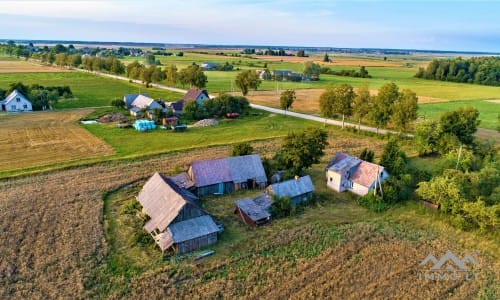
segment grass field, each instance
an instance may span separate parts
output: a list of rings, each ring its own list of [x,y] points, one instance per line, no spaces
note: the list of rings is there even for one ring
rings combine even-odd
[[[29,113],[13,115],[0,115],[0,152],[5,154],[0,157],[0,172],[10,170],[22,169],[44,165],[83,159],[93,157],[110,155],[114,152],[112,148],[77,124],[78,120],[89,114],[91,110],[74,110],[70,112],[49,112]]]
[[[67,70],[59,68],[46,66],[35,63],[25,61],[3,56],[0,56],[0,73],[29,73],[52,72],[67,72]]]
[[[5,299],[20,298],[195,298],[202,295],[206,298],[420,298],[465,299],[476,298],[493,299],[498,296],[499,267],[498,262],[498,237],[478,235],[453,229],[437,216],[409,204],[378,215],[354,205],[349,194],[337,194],[326,189],[323,184],[323,166],[335,151],[346,150],[356,153],[369,144],[379,155],[384,141],[366,137],[357,137],[330,132],[331,145],[321,164],[309,170],[317,189],[318,203],[297,216],[273,221],[270,225],[255,229],[244,226],[233,214],[233,200],[249,194],[242,193],[204,200],[203,207],[224,223],[226,230],[214,248],[216,255],[194,263],[190,257],[175,259],[162,259],[159,251],[147,240],[136,240],[137,219],[123,208],[134,197],[146,179],[157,170],[168,175],[186,167],[190,161],[226,156],[229,146],[214,147],[164,155],[146,160],[101,163],[96,165],[0,181],[0,225],[3,230],[3,241],[0,245],[0,297]],[[481,252],[474,257],[479,261],[479,279],[472,281],[443,281],[438,283],[418,280],[418,274],[422,269],[417,265],[430,253],[441,257],[448,249],[461,257],[475,249]],[[280,144],[273,141],[262,141],[252,144],[258,153],[270,156]]]
[[[181,94],[165,90],[152,88],[147,88],[143,85],[135,84],[120,80],[111,79],[85,73],[73,71],[74,72],[56,73],[9,73],[11,74],[0,73],[0,88],[7,89],[10,84],[16,82],[22,82],[29,85],[34,84],[39,84],[45,86],[62,86],[69,85],[76,99],[62,100],[54,106],[59,109],[66,108],[95,107],[100,106],[109,106],[112,100],[117,98],[122,99],[124,94],[131,93],[148,93],[151,97],[169,100],[177,100],[181,98]]]

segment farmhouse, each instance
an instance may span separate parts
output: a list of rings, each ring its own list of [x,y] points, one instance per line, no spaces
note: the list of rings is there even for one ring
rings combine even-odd
[[[267,178],[259,155],[250,155],[222,158],[212,160],[198,161],[192,162],[187,173],[194,184],[195,192],[199,197],[210,194],[221,194],[235,191],[240,189],[259,188],[264,188],[267,182]]]
[[[158,109],[163,110],[162,105],[157,102],[153,99],[144,94],[128,94],[124,96],[124,101],[130,111],[131,115],[136,116],[140,116],[142,110],[146,110],[152,116],[154,109]]]
[[[378,184],[378,185],[389,176],[382,166],[359,159],[339,151],[326,167],[326,172],[327,186],[335,191],[342,192],[346,190],[349,190],[358,195],[365,195]]]
[[[4,100],[0,101],[0,111],[17,112],[28,111],[32,111],[32,104],[23,94],[16,90],[13,90]]]
[[[187,190],[180,188],[171,180],[156,172],[144,185],[137,198],[143,208],[143,210],[150,218],[143,227],[147,232],[151,234],[155,241],[163,252],[171,247],[177,254],[181,254],[196,250],[216,242],[219,229],[212,217],[200,208],[196,203],[197,198]]]
[[[206,71],[212,70],[216,69],[219,64],[220,63],[212,62],[205,62],[201,64],[201,68]]]
[[[293,72],[288,70],[274,70],[273,73],[273,78],[278,81],[296,81],[294,82],[300,81],[304,79],[302,75],[302,74]]]
[[[132,107],[132,102],[140,95],[147,97],[148,97],[148,94],[144,93],[142,94],[125,94],[123,98],[124,103],[127,109],[133,108]]]
[[[206,100],[209,99],[209,95],[207,91],[208,90],[202,90],[194,88],[192,88],[188,90],[188,92],[183,96],[182,100],[186,102],[195,101],[200,105]]]
[[[291,199],[291,204],[295,205],[306,202],[312,199],[314,190],[314,186],[309,175],[302,177],[295,176],[295,179],[288,180],[283,182],[273,184],[267,187],[267,192],[271,195],[275,195],[278,197],[287,197]]]
[[[255,198],[244,198],[236,201],[236,207],[234,213],[238,215],[244,222],[251,226],[258,226],[266,224],[270,222],[271,218],[270,208],[273,203],[273,201],[269,195],[263,193]]]

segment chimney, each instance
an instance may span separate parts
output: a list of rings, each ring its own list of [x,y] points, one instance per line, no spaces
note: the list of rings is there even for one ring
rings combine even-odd
[[[297,175],[295,175],[295,181],[298,181],[299,180],[299,176]]]

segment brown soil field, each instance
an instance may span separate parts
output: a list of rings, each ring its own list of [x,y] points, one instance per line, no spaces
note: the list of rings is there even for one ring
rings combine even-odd
[[[69,70],[62,68],[47,66],[20,60],[18,61],[8,61],[0,60],[0,73],[30,73],[53,72],[68,72]]]
[[[0,171],[27,168],[59,162],[112,154],[114,150],[102,141],[77,124],[78,120],[89,114],[91,110],[84,109],[67,112],[40,112],[5,115],[0,116],[0,152],[4,154],[0,158]]]
[[[324,89],[295,89],[296,99],[293,104],[292,109],[295,111],[314,114],[320,113],[319,102],[320,95],[324,92]],[[249,95],[245,96],[253,103],[275,107],[279,107],[279,93],[277,96],[275,91],[250,91]],[[419,96],[419,103],[431,103],[444,102],[449,101],[445,99],[426,97]],[[376,95],[378,91],[376,90],[370,90],[371,95]],[[242,93],[235,92],[234,95],[239,95]]]
[[[402,224],[393,229],[368,222],[342,225],[342,217],[352,207],[359,208],[351,203],[331,203],[328,208],[315,207],[308,210],[300,217],[291,218],[280,231],[272,226],[281,226],[279,222],[255,230],[245,229],[250,236],[264,235],[266,242],[260,243],[252,239],[240,241],[244,248],[239,253],[221,260],[216,256],[198,262],[182,261],[178,264],[165,261],[164,267],[153,269],[134,277],[121,276],[101,278],[95,274],[95,269],[113,270],[107,263],[109,248],[103,230],[103,194],[128,186],[133,182],[146,180],[155,170],[170,175],[178,168],[186,168],[190,161],[226,156],[230,147],[215,147],[166,155],[142,161],[111,162],[12,179],[0,180],[0,228],[2,235],[0,246],[0,299],[47,299],[62,298],[81,299],[109,297],[133,299],[156,298],[187,299],[227,299],[244,298],[248,299],[325,298],[347,299],[374,298],[467,299],[478,295],[478,291],[489,279],[498,282],[499,265],[484,255],[478,257],[481,267],[479,280],[473,281],[454,281],[432,282],[418,279],[420,259],[430,253],[440,257],[448,248],[461,257],[466,253],[461,243],[449,242],[449,235],[423,236]],[[335,151],[344,150],[358,151],[369,143],[373,149],[380,149],[384,141],[365,138],[354,139],[350,137],[330,136],[331,144],[322,162],[326,162]],[[316,254],[307,245],[332,234],[339,237],[339,242],[325,245],[325,249]],[[252,144],[256,152],[269,157],[280,144],[271,141]],[[335,211],[322,219],[331,218],[332,228],[316,224],[315,218],[327,212]],[[111,291],[111,294],[96,294],[95,289],[115,285],[123,285],[123,289]],[[287,249],[305,249],[314,253],[288,253]],[[273,251],[289,254],[274,256]]]
[[[402,65],[394,62],[379,60],[381,61],[373,60],[364,60],[345,58],[335,57],[331,57],[333,61],[332,63],[326,63],[322,61],[322,57],[315,56],[311,57],[284,56],[283,56],[257,56],[260,60],[269,61],[278,61],[298,63],[303,63],[307,61],[314,61],[312,62],[328,66],[349,66],[382,67],[398,67]]]

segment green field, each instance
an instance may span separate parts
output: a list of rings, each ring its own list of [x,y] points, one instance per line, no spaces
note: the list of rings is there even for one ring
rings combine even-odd
[[[111,101],[116,98],[122,98],[124,94],[131,93],[146,93],[155,98],[160,97],[167,100],[178,100],[182,95],[178,93],[160,89],[148,88],[142,85],[131,83],[121,80],[112,79],[89,74],[81,72],[67,72],[63,73],[12,73],[10,74],[0,73],[0,88],[7,89],[10,84],[16,82],[22,82],[27,85],[36,84],[47,86],[60,86],[69,85],[76,99],[67,100],[63,100],[56,104],[54,108],[75,108],[88,107],[109,106]]]
[[[218,126],[204,127],[194,127],[190,128],[185,132],[174,132],[171,130],[163,130],[159,129],[149,132],[141,132],[131,128],[127,129],[118,129],[114,125],[92,124],[84,126],[87,130],[113,147],[117,152],[113,155],[118,157],[129,156],[137,156],[192,148],[196,148],[217,145],[222,145],[245,141],[264,139],[283,136],[292,131],[305,128],[309,126],[324,126],[316,122],[309,121],[277,115],[273,115],[265,112],[253,111],[251,116],[246,116],[240,119],[221,119]]]

